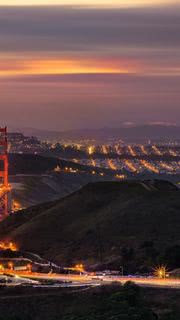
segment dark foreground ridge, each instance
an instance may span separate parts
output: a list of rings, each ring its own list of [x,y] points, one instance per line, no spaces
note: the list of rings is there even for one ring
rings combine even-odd
[[[21,288],[4,289],[0,294],[0,308],[2,313],[1,320],[22,320],[26,319],[31,320],[37,319],[54,320],[107,320],[111,319],[124,320],[178,320],[180,313],[179,308],[180,294],[178,290],[144,289],[140,288],[132,283],[128,282],[123,287],[119,284],[114,284],[110,286],[101,286],[90,290],[76,291],[71,291],[55,289],[43,289]]]
[[[180,299],[180,292],[177,290],[168,290],[144,288],[140,288],[135,284],[128,282],[123,286],[119,284],[115,283],[111,285],[97,287],[90,290],[73,290],[49,288],[38,289],[30,288],[10,288],[1,290],[0,295],[0,300],[1,320],[35,320],[33,319],[56,320],[117,320],[178,320],[180,315],[179,305]]]
[[[179,235],[180,213],[180,191],[172,184],[166,181],[155,180],[149,181],[100,182],[89,184],[73,194],[58,201],[48,203],[33,207],[10,217],[0,224],[0,229],[1,239],[5,239],[12,240],[18,243],[19,247],[23,250],[35,252],[62,265],[72,264],[80,261],[86,263],[87,267],[96,266],[108,266],[119,267],[122,263],[128,271],[145,271],[161,261],[165,262],[172,268],[179,267],[177,256],[179,252],[180,239]]]

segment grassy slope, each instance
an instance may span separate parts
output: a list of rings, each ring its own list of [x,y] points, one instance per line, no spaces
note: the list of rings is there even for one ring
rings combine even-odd
[[[128,247],[139,248],[144,241],[151,240],[156,244],[157,248],[162,248],[162,250],[170,245],[180,243],[179,231],[180,215],[180,201],[179,192],[170,184],[163,182],[156,182],[152,189],[148,181],[144,184],[137,182],[102,182],[100,183],[90,184],[78,191],[62,200],[28,209],[28,210],[13,217],[10,217],[0,225],[0,230],[1,238],[9,238],[17,241],[23,250],[29,250],[41,253],[45,257],[47,257],[63,263],[70,263],[82,260],[91,264],[101,262],[109,262],[120,255],[120,250],[123,246]]]

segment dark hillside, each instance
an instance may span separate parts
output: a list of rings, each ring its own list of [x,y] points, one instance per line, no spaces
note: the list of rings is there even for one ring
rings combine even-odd
[[[43,256],[62,264],[70,264],[81,261],[85,262],[88,266],[93,265],[107,265],[112,264],[115,266],[122,262],[130,271],[133,267],[135,270],[152,265],[165,256],[166,250],[175,245],[180,245],[179,224],[180,226],[180,202],[179,191],[175,186],[168,182],[158,181],[151,181],[101,182],[88,185],[67,197],[63,198],[62,200],[31,208],[12,217],[10,217],[0,225],[0,230],[1,238],[8,238],[16,241],[22,249],[39,253]]]
[[[26,154],[10,154],[9,157],[9,171],[10,175],[21,174],[41,174],[54,170],[54,168],[58,165],[60,165],[62,169],[66,167],[66,166],[70,166],[74,169],[81,169],[85,168],[87,171],[88,167],[80,165],[70,161],[61,160],[56,158],[50,157],[45,157],[40,155]]]
[[[63,160],[50,157],[44,157],[39,155],[23,154],[10,154],[9,159],[9,171],[10,175],[9,180],[13,188],[12,197],[17,203],[20,203],[21,207],[25,208],[39,204],[48,201],[53,201],[61,198],[79,189],[83,186],[90,182],[93,182],[107,180],[115,180],[114,171],[106,169],[96,168],[96,174],[91,174],[94,168]],[[54,170],[58,165],[61,169],[60,172],[54,172]]]

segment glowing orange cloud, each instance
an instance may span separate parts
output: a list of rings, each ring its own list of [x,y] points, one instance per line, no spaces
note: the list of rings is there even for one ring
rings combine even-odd
[[[130,67],[126,61],[121,63],[116,61],[103,60],[98,60],[94,59],[90,60],[82,59],[56,59],[52,60],[48,59],[26,59],[16,60],[15,58],[11,59],[1,58],[0,67],[0,76],[19,75],[27,75],[58,74],[83,74],[88,73],[86,74],[105,73],[132,73],[134,70],[132,66]]]
[[[103,7],[130,7],[154,5],[167,4],[172,4],[172,1],[168,0],[0,0],[0,5],[2,5],[6,6],[11,5],[16,6],[21,5],[25,6],[30,5],[51,5],[49,6],[56,5],[75,5],[96,7],[100,6]],[[179,4],[180,0],[177,0],[176,3],[178,2]]]
[[[146,63],[145,61],[141,61],[129,59],[113,57],[104,57],[100,58],[96,57],[89,58],[81,57],[42,57],[41,59],[37,56],[30,56],[25,58],[20,56],[17,57],[0,54],[0,76],[2,77],[9,76],[7,77],[26,75],[52,75],[75,74],[127,74],[152,75],[157,76],[162,75],[166,76],[173,75],[180,75],[180,68],[175,66],[170,68],[164,66],[164,64],[160,65]]]

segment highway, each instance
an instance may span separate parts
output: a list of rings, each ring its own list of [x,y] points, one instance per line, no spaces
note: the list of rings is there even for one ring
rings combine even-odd
[[[81,284],[82,286],[85,285],[94,286],[102,284],[110,284],[114,282],[115,281],[119,282],[123,284],[128,281],[132,281],[140,286],[145,287],[168,288],[173,288],[180,289],[180,279],[170,279],[172,278],[161,279],[148,277],[150,278],[142,277],[130,277],[108,276],[102,276],[80,275],[76,275],[68,274],[70,275],[57,274],[53,274],[31,273],[24,273],[20,272],[17,274],[21,277],[24,277],[35,280],[49,280],[67,282],[65,283],[71,282],[70,286],[77,286]]]

